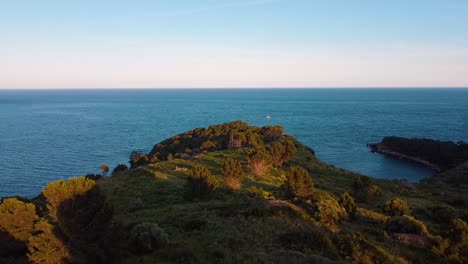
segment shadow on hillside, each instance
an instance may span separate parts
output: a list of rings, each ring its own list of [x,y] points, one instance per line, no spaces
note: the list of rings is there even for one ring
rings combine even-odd
[[[91,190],[61,202],[57,211],[57,222],[54,228],[54,234],[59,238],[69,251],[71,263],[109,263],[111,259],[110,249],[112,244],[110,228],[110,223],[113,212],[112,208],[107,204],[104,196],[100,193],[99,189],[95,186]]]
[[[0,263],[9,264],[24,263],[28,263],[26,255],[27,251],[27,244],[18,240],[6,231],[0,231]]]

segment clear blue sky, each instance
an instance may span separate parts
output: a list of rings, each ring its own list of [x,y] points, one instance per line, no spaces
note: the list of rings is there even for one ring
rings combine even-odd
[[[125,1],[5,0],[0,0],[0,88],[183,87],[321,87],[456,86],[468,86],[468,0],[395,0],[391,1],[377,0],[329,0],[325,1],[299,0],[176,1]]]

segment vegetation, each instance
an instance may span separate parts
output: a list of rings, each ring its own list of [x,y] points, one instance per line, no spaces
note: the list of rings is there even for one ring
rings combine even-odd
[[[209,194],[217,189],[219,185],[219,181],[211,173],[205,166],[198,165],[193,168],[192,173],[188,178],[187,185],[187,192],[186,197],[190,199],[197,197],[203,197]]]
[[[244,178],[242,166],[240,162],[237,160],[229,157],[224,160],[222,171],[222,174],[224,178],[224,182],[227,188],[231,190],[235,190],[239,189]]]
[[[383,210],[386,215],[393,216],[401,216],[407,214],[409,214],[409,208],[407,203],[403,200],[398,198],[394,198],[386,202],[386,203],[383,208]]]
[[[447,185],[443,183],[411,183],[412,188],[407,188],[399,181],[373,179],[329,165],[316,158],[313,151],[286,134],[281,127],[256,128],[239,121],[180,134],[155,145],[151,153],[132,153],[130,170],[124,165],[117,166],[110,177],[97,177],[93,175],[54,182],[45,187],[41,195],[31,200],[20,198],[4,198],[0,206],[0,263],[253,263],[468,263],[467,222],[468,187]],[[277,163],[274,156],[285,146],[289,141],[296,150],[293,156],[285,158],[282,164]],[[261,169],[255,172],[255,166],[259,164]],[[218,188],[222,182],[228,188]]]
[[[450,141],[441,141],[429,139],[405,138],[392,136],[390,137],[384,137],[380,143],[370,144],[370,147],[375,151],[400,158],[404,158],[413,161],[426,165],[441,172],[424,180],[431,183],[442,182],[453,184],[468,184],[468,144],[462,141],[457,143]]]
[[[113,168],[112,175],[114,175],[118,173],[127,171],[128,169],[127,165],[123,164],[121,164],[117,165],[114,169]]]
[[[273,161],[274,166],[277,168],[282,167],[283,163],[288,161],[292,159],[295,155],[297,151],[296,147],[294,145],[291,141],[287,140],[283,142],[274,142],[269,149],[270,154]]]
[[[103,163],[100,167],[102,171],[103,176],[106,176],[109,171],[109,169],[108,165],[104,164]]]
[[[392,136],[390,137],[384,137],[381,143],[384,146],[396,152],[411,156],[420,158],[438,166],[443,170],[454,167],[461,164],[463,162],[468,160],[468,144],[463,142],[456,143],[449,141],[442,141],[427,139],[418,139],[414,138],[412,139]]]
[[[354,218],[354,217],[356,213],[357,206],[354,199],[348,192],[345,192],[341,194],[339,200],[339,204],[345,209],[347,213],[350,217]]]
[[[295,166],[291,167],[287,175],[286,188],[287,194],[291,197],[303,198],[307,198],[311,196],[313,192],[313,182],[309,173],[304,168]]]
[[[271,165],[271,158],[268,152],[264,149],[257,149],[252,151],[251,151],[248,156],[254,178],[258,179],[264,176],[268,171]]]

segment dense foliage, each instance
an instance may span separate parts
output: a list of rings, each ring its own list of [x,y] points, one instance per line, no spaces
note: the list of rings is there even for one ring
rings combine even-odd
[[[167,160],[167,155],[178,156],[183,153],[187,154],[187,148],[193,156],[204,151],[212,151],[243,147],[256,148],[263,147],[265,143],[277,139],[283,135],[283,128],[279,126],[274,127],[270,126],[259,128],[254,126],[250,126],[246,123],[241,121],[236,121],[228,123],[205,128],[197,128],[182,134],[177,135],[169,139],[163,141],[155,145],[148,155],[150,157],[156,156],[159,161]]]
[[[224,178],[224,182],[227,188],[231,190],[234,190],[239,189],[244,178],[242,166],[240,162],[240,161],[237,160],[229,157],[224,160],[222,170],[222,174]]]
[[[297,150],[293,143],[291,141],[287,140],[283,142],[276,142],[270,145],[269,152],[273,161],[274,166],[277,168],[282,167],[283,163],[288,161],[292,159],[296,154]]]
[[[348,192],[345,192],[341,194],[339,200],[339,204],[345,209],[347,213],[350,217],[354,217],[356,213],[357,206],[354,199]]]
[[[210,171],[206,167],[198,165],[193,168],[192,173],[187,179],[187,189],[186,198],[191,199],[198,197],[204,197],[217,189],[219,185],[218,179],[212,175]]]
[[[306,198],[312,195],[313,191],[313,182],[311,177],[307,170],[301,167],[295,166],[290,168],[287,177],[285,184],[287,194],[291,197]]]
[[[422,159],[438,166],[443,170],[454,167],[461,164],[463,162],[468,160],[468,144],[463,142],[456,143],[449,141],[441,141],[429,139],[418,139],[414,138],[410,139],[400,137],[393,136],[389,137],[384,137],[380,144],[386,148],[396,152],[415,157],[418,157]]]
[[[386,215],[393,216],[399,216],[407,214],[409,214],[410,210],[407,203],[403,200],[399,198],[395,198],[386,202],[383,208],[383,210]]]
[[[33,203],[20,201],[15,198],[5,199],[0,206],[0,232],[5,232],[21,243],[17,246],[18,250],[13,259],[28,259],[33,263],[107,263],[110,259],[109,225],[112,215],[112,210],[96,186],[94,181],[85,177],[81,177],[49,183],[44,189],[42,194],[47,204],[46,211],[38,215],[36,207]]]

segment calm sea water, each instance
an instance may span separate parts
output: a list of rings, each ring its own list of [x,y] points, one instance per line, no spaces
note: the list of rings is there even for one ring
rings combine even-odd
[[[372,154],[366,146],[367,143],[380,141],[383,136],[394,135],[409,137],[426,137],[443,140],[468,141],[468,89],[266,89],[190,90],[84,90],[0,91],[0,196],[15,195],[32,196],[37,195],[46,183],[57,179],[90,173],[98,173],[100,164],[107,163],[112,168],[119,163],[126,163],[131,150],[149,151],[154,144],[175,134],[199,127],[236,120],[243,120],[253,125],[281,125],[291,134],[315,150],[319,158],[331,164],[378,178],[404,178],[417,181],[430,175],[431,171],[406,162]],[[266,119],[267,112],[271,115],[271,119]]]

